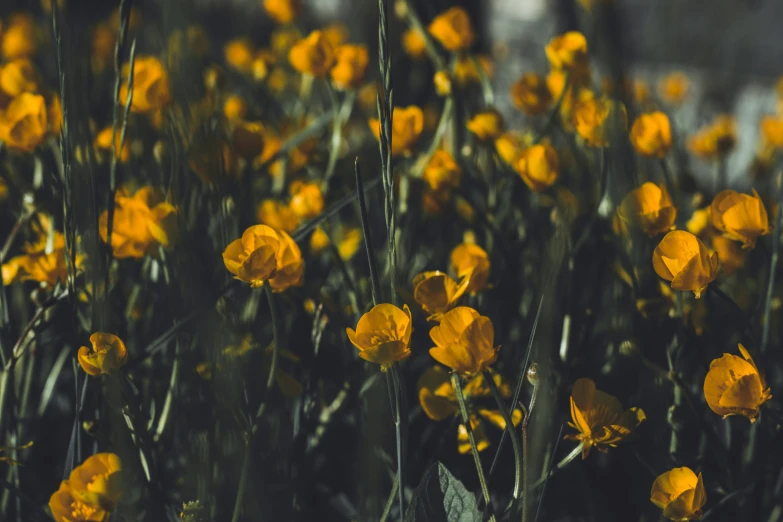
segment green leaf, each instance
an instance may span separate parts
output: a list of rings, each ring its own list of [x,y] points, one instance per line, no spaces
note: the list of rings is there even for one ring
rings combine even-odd
[[[479,522],[483,519],[477,505],[476,498],[459,480],[455,478],[443,464],[437,462],[428,469],[419,485],[415,491],[404,520],[406,522]]]

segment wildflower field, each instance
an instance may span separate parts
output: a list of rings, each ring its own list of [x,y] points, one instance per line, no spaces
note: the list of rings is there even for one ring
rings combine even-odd
[[[783,521],[783,359],[781,245],[783,80],[727,57],[720,74],[639,60],[630,30],[638,0],[377,0],[5,0],[0,9],[0,521],[374,522]],[[497,27],[501,3],[509,17],[538,8],[538,32],[517,45]],[[736,10],[736,34],[752,28],[750,3]],[[737,101],[745,84],[757,85],[755,113]],[[713,9],[712,3],[693,1],[690,12]]]

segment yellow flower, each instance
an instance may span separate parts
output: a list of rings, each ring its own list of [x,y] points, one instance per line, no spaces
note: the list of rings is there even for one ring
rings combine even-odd
[[[475,40],[475,36],[470,19],[466,11],[460,7],[453,7],[439,15],[432,21],[428,28],[428,32],[448,50],[454,52],[463,51],[469,48]]]
[[[256,212],[256,216],[259,223],[290,233],[296,230],[299,223],[299,218],[288,205],[286,205],[275,199],[264,199],[258,206]]]
[[[92,347],[92,351],[87,346],[82,346],[78,352],[78,361],[83,370],[91,376],[96,376],[102,374],[108,374],[120,368],[126,364],[128,355],[126,348],[122,340],[115,335],[109,333],[97,332],[91,335],[90,340]]]
[[[503,118],[501,114],[495,110],[491,109],[475,114],[467,124],[467,129],[481,141],[492,141],[499,137],[503,131]]]
[[[467,377],[471,377],[489,369],[496,359],[499,348],[494,346],[494,328],[491,321],[488,317],[482,316],[474,309],[465,306],[461,306],[448,311],[442,316],[440,324],[430,329],[430,337],[436,346],[430,349],[429,353],[437,361],[449,367],[455,372]]]
[[[230,121],[240,119],[244,119],[247,114],[247,104],[241,96],[235,95],[230,95],[225,101],[223,107],[223,112],[226,118]]]
[[[700,298],[701,294],[706,288],[708,284],[716,279],[720,271],[718,253],[711,253],[701,240],[689,232],[680,230],[675,230],[666,234],[654,251],[652,259],[654,270],[661,278],[672,282],[671,287],[676,290],[685,291],[693,291],[696,298]]]
[[[548,142],[531,146],[523,151],[514,166],[522,179],[529,188],[536,192],[541,192],[554,184],[558,177],[559,163],[557,152]]]
[[[439,321],[445,313],[453,307],[466,291],[469,283],[469,277],[465,277],[458,283],[446,274],[439,271],[428,271],[418,275],[413,279],[414,298],[422,307],[424,311],[430,314],[426,320],[431,321]]]
[[[326,76],[334,63],[335,57],[335,52],[333,46],[325,36],[321,30],[312,31],[309,36],[299,41],[291,47],[288,54],[288,58],[290,63],[294,69],[303,74],[308,74],[317,77],[322,77]]]
[[[289,205],[294,214],[302,220],[310,219],[319,216],[323,210],[324,204],[323,195],[321,191],[319,183],[313,182],[294,181],[290,187],[291,199]]]
[[[574,124],[577,132],[591,147],[605,147],[609,145],[609,139],[615,125],[614,118],[619,118],[619,126],[624,130],[627,125],[627,117],[625,108],[622,104],[604,97],[602,98],[589,98],[577,104],[574,109]]]
[[[586,39],[582,33],[576,31],[572,31],[552,38],[545,48],[546,55],[552,68],[568,71],[572,76],[572,81],[579,77],[585,76],[588,72],[588,52]]]
[[[594,93],[588,87],[588,83],[583,78],[571,78],[568,82],[568,87],[563,95],[563,91],[566,87],[566,83],[568,78],[568,74],[561,70],[556,69],[551,71],[546,78],[546,82],[551,94],[553,100],[558,100],[562,97],[559,111],[562,125],[569,131],[573,129],[574,108],[581,102],[595,97]]]
[[[336,62],[330,72],[333,83],[337,89],[346,90],[358,87],[364,80],[369,60],[368,48],[364,45],[359,45],[345,44],[336,48],[335,54]]]
[[[672,141],[669,119],[665,113],[657,111],[652,113],[642,114],[634,121],[630,133],[630,140],[637,152],[641,155],[651,157],[663,158],[671,147]]]
[[[236,120],[233,125],[232,138],[232,143],[234,147],[234,151],[244,158],[249,159],[253,158],[261,154],[264,148],[264,137],[266,133],[264,126],[259,122],[253,122],[241,120]]]
[[[510,92],[512,101],[516,107],[527,115],[534,116],[546,112],[552,101],[552,97],[545,80],[540,75],[528,72],[523,74],[512,86]]]
[[[515,132],[505,132],[495,140],[495,149],[501,159],[508,164],[513,166],[516,164],[522,153],[526,138]]]
[[[268,280],[273,291],[280,292],[292,286],[298,286],[302,284],[304,265],[299,247],[287,233],[281,230],[276,230],[266,225],[256,225],[248,228],[240,238],[228,245],[223,253],[223,258],[226,268],[239,280],[250,283],[251,288],[261,287]]]
[[[730,239],[742,242],[745,249],[754,249],[757,237],[769,234],[771,230],[766,209],[760,197],[754,188],[752,196],[731,190],[725,190],[716,195],[710,207],[713,226]]]
[[[106,158],[110,157],[112,146],[112,126],[108,126],[99,132],[95,139],[94,145],[98,150],[106,153]],[[126,134],[124,145],[123,143],[121,147],[121,130],[118,128],[115,134],[114,145],[118,162],[124,163],[128,161],[131,152],[129,138]]]
[[[392,132],[392,155],[396,156],[408,153],[414,147],[420,136],[424,125],[424,115],[422,109],[414,105],[406,107],[396,107],[393,109]],[[378,141],[380,138],[380,121],[374,118],[369,121],[370,128]]]
[[[744,264],[745,256],[745,252],[737,242],[720,235],[712,235],[712,247],[717,252],[721,266],[721,270],[727,277],[736,272]]]
[[[159,59],[152,56],[137,56],[134,61],[133,76],[133,94],[131,104],[131,112],[142,113],[159,110],[166,106],[171,101],[170,87],[168,73]],[[121,105],[126,105],[128,95],[127,80],[131,68],[126,63],[122,70],[123,79],[120,94]]]
[[[770,146],[776,149],[783,148],[783,119],[779,116],[765,116],[761,121],[760,126],[760,130],[763,145]]]
[[[724,418],[733,415],[742,415],[748,418],[751,422],[755,422],[758,416],[760,406],[772,397],[771,392],[749,353],[742,344],[738,344],[742,358],[725,352],[721,358],[712,361],[704,382],[704,393],[706,402],[712,411]]]
[[[410,341],[412,333],[412,327],[411,312],[406,304],[402,310],[391,304],[380,304],[375,306],[361,317],[355,330],[347,327],[346,332],[350,341],[359,351],[359,355],[362,359],[381,365],[381,370],[385,372],[396,362],[410,357]]]
[[[411,28],[404,32],[402,36],[402,45],[405,52],[413,59],[423,59],[426,55],[426,45],[425,40],[421,32],[413,28]]]
[[[89,457],[72,471],[68,479],[69,485],[73,495],[86,504],[93,506],[99,506],[107,511],[112,510],[123,495],[122,487],[122,464],[119,457],[113,453],[98,453]]]
[[[582,450],[582,459],[586,458],[593,447],[600,451],[604,452],[629,438],[646,418],[645,413],[641,409],[634,407],[624,411],[620,402],[616,397],[596,389],[595,383],[590,378],[580,378],[573,385],[570,401],[572,422],[568,424],[580,433],[567,435],[566,439],[581,441],[583,445]]]
[[[453,73],[454,77],[461,86],[467,85],[468,83],[480,81],[481,77],[479,70],[476,66],[475,62],[469,55],[462,55],[457,57]],[[476,58],[479,63],[480,68],[487,77],[491,78],[493,74],[493,64],[490,57],[483,55],[477,55]]]
[[[443,70],[441,70],[436,72],[433,78],[433,84],[434,84],[436,93],[440,96],[443,97],[449,96],[452,92],[452,82],[449,73]]]
[[[636,224],[650,237],[673,229],[678,209],[673,205],[672,200],[664,184],[659,185],[649,182],[645,182],[639,187],[631,191],[623,200],[617,211],[617,215],[623,222]]]
[[[1,34],[0,45],[0,51],[5,60],[13,60],[17,58],[28,57],[32,56],[36,52],[38,45],[38,38],[34,20],[29,14],[23,13],[18,13],[13,15],[9,20],[8,25]]]
[[[148,253],[154,253],[159,246],[167,247],[172,243],[176,232],[176,210],[174,206],[166,202],[161,191],[149,186],[139,189],[132,197],[122,190],[116,194],[112,228],[111,246],[115,258],[142,258]],[[108,238],[108,211],[104,211],[99,218],[99,233],[105,243]]]
[[[687,148],[694,154],[704,159],[714,159],[727,153],[733,149],[737,140],[736,120],[732,116],[726,115],[720,115],[712,123],[702,128],[694,135],[689,138],[687,142]]]
[[[344,23],[335,23],[327,26],[322,29],[324,36],[331,44],[334,49],[338,48],[346,42],[350,34],[349,28]]]
[[[49,507],[54,518],[55,522],[103,522],[107,520],[108,514],[100,505],[95,505],[86,503],[76,496],[67,479],[61,482],[59,489],[50,497],[49,503]]]
[[[666,472],[658,476],[653,484],[650,495],[650,501],[663,510],[663,516],[671,520],[682,522],[695,519],[702,519],[702,508],[706,502],[706,495],[701,472],[698,476],[688,467],[679,467]]]
[[[467,291],[473,294],[484,288],[486,286],[491,266],[489,258],[486,252],[479,246],[473,243],[462,243],[453,249],[450,256],[451,266],[459,278],[469,277],[470,281]]]
[[[25,152],[31,152],[43,142],[47,134],[47,108],[43,96],[29,93],[22,93],[12,99],[4,111],[0,111],[0,141],[5,142],[6,146],[14,150]]]
[[[449,152],[443,149],[439,149],[433,154],[424,171],[423,175],[424,179],[433,191],[438,191],[459,186],[461,177],[461,169]]]
[[[264,0],[263,6],[267,13],[272,19],[281,24],[287,24],[292,22],[297,17],[300,7],[298,0]]]
[[[694,210],[693,214],[686,224],[686,229],[694,235],[699,236],[705,231],[710,224],[711,219],[709,206],[708,208]]]
[[[248,38],[235,38],[226,43],[223,49],[225,61],[231,67],[241,72],[245,73],[250,71],[254,55],[254,47]]]
[[[689,79],[683,72],[673,72],[661,79],[658,85],[658,92],[663,101],[672,105],[677,105],[683,102],[687,96],[689,88]]]
[[[28,92],[34,94],[38,93],[38,78],[34,67],[31,61],[27,58],[19,58],[0,66],[0,91],[9,97],[14,97],[24,92]]]

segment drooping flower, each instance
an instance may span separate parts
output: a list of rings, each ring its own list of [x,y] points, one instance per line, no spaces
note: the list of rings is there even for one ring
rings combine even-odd
[[[299,247],[287,233],[281,230],[276,230],[266,225],[256,225],[248,228],[241,237],[228,245],[223,253],[223,260],[226,267],[239,280],[250,283],[251,288],[258,288],[268,281],[274,292],[280,292],[292,286],[299,286],[302,282],[304,264]]]
[[[672,105],[677,105],[683,102],[687,96],[690,82],[687,76],[681,72],[674,72],[661,79],[658,85],[658,92],[663,101]]]
[[[464,51],[472,45],[475,39],[475,35],[472,26],[468,13],[462,7],[453,7],[439,15],[432,21],[428,28],[429,33],[448,50],[452,52]]]
[[[658,476],[651,487],[650,501],[663,510],[663,516],[671,520],[682,522],[702,518],[702,508],[706,502],[706,495],[701,472],[698,476],[688,467],[679,467],[666,472]]]
[[[530,116],[538,115],[544,113],[549,107],[552,101],[552,97],[548,87],[544,78],[535,73],[526,72],[512,85],[510,93],[512,100],[516,108]]]
[[[720,115],[710,124],[702,128],[694,135],[689,138],[687,142],[687,148],[695,155],[703,159],[716,159],[726,154],[734,148],[737,140],[737,134],[736,121],[731,115]]]
[[[716,279],[720,271],[718,254],[710,252],[704,243],[690,232],[679,230],[675,230],[666,234],[653,253],[653,266],[656,273],[662,278],[672,282],[671,287],[676,290],[685,291],[693,291],[696,298],[700,298],[701,294],[706,288],[708,284]]]
[[[346,332],[350,341],[359,351],[359,356],[363,359],[373,363],[380,364],[383,372],[387,371],[395,362],[403,360],[411,355],[410,344],[412,329],[411,312],[406,304],[402,310],[391,304],[384,303],[375,306],[361,317],[355,330],[347,327]]]
[[[650,237],[673,229],[677,211],[664,184],[656,185],[651,182],[645,182],[639,187],[631,191],[623,200],[617,211],[617,215],[624,223],[637,225]]]
[[[300,7],[298,0],[264,0],[263,6],[267,13],[272,19],[281,24],[289,24],[297,17]]]
[[[742,357],[726,353],[720,358],[713,360],[704,382],[704,393],[706,402],[712,411],[724,418],[733,415],[742,415],[748,418],[751,422],[755,422],[758,416],[760,406],[772,397],[771,391],[762,375],[759,371],[749,353],[741,343],[738,347]]]
[[[150,186],[138,189],[132,197],[127,191],[118,191],[115,197],[115,203],[112,228],[111,244],[114,258],[142,258],[148,253],[154,253],[159,246],[166,247],[173,242],[176,231],[176,207],[165,201],[162,192]],[[108,211],[104,211],[99,218],[99,233],[105,243],[108,239]]]
[[[126,364],[128,355],[124,342],[120,338],[113,334],[101,332],[95,332],[90,337],[91,349],[85,346],[81,347],[78,352],[78,361],[83,370],[88,374],[92,376],[96,376],[102,374],[108,374],[120,368]]]
[[[153,56],[137,56],[134,61],[133,76],[133,92],[131,107],[131,112],[142,113],[161,110],[171,101],[170,85],[168,73],[159,59]],[[128,95],[127,80],[131,68],[126,63],[122,70],[123,81],[120,92],[120,99],[122,106],[126,104]]]
[[[393,110],[391,151],[393,156],[401,155],[409,152],[414,147],[420,136],[423,130],[424,124],[424,114],[420,107],[414,105],[406,107],[395,107]],[[378,141],[380,138],[380,121],[374,118],[369,121],[370,128]]]
[[[641,115],[634,122],[631,128],[630,135],[630,140],[637,152],[641,155],[651,157],[663,158],[671,147],[672,141],[670,123],[667,115],[659,111]]]
[[[438,149],[432,156],[424,170],[423,176],[432,191],[438,191],[459,186],[461,175],[461,169],[449,152],[444,149]]]
[[[570,401],[572,422],[568,422],[570,426],[577,429],[579,433],[567,435],[566,439],[582,441],[582,459],[586,458],[593,447],[600,451],[604,452],[629,438],[646,418],[644,412],[639,408],[633,407],[627,410],[623,410],[621,403],[616,397],[596,389],[595,382],[588,378],[580,378],[573,385]]]
[[[467,129],[481,141],[493,141],[501,135],[503,131],[503,117],[498,111],[490,109],[480,112],[474,115],[467,123]]]
[[[730,239],[742,242],[745,249],[754,249],[757,237],[769,234],[771,230],[766,209],[760,197],[754,188],[752,196],[731,190],[725,190],[716,195],[710,207],[712,222],[714,227]]]
[[[450,255],[451,266],[453,270],[459,278],[469,277],[470,281],[467,292],[476,293],[486,286],[488,277],[490,272],[491,264],[488,255],[484,249],[474,243],[462,243],[453,249]]]
[[[429,353],[437,361],[443,364],[462,376],[471,377],[489,369],[496,359],[499,348],[494,346],[494,328],[489,317],[482,316],[474,309],[465,306],[461,306],[448,311],[442,316],[440,324],[430,329],[430,337],[436,346],[430,349]]]
[[[589,71],[587,42],[585,36],[581,33],[577,31],[572,31],[552,38],[545,48],[546,55],[553,69],[564,70],[569,72],[575,77],[581,77],[586,75]]]
[[[11,149],[24,152],[31,152],[43,142],[47,135],[47,109],[44,97],[40,95],[23,92],[12,99],[5,109],[0,111],[0,139]]]
[[[331,79],[336,88],[343,90],[353,89],[361,85],[364,80],[369,60],[369,55],[367,46],[362,44],[358,45],[345,44],[336,48],[335,54],[336,58],[336,62],[330,72]]]
[[[600,98],[589,98],[582,101],[575,106],[573,120],[577,132],[591,147],[605,147],[609,145],[609,140],[616,124],[624,130],[627,124],[627,116],[625,108],[622,104],[605,97]]]
[[[439,271],[428,271],[418,275],[413,279],[414,298],[422,307],[424,311],[429,313],[428,321],[439,321],[445,312],[452,308],[467,290],[469,282],[469,277],[464,278],[458,283],[446,274]]]
[[[289,188],[291,196],[289,207],[300,220],[305,220],[313,218],[321,214],[324,206],[324,200],[319,184],[314,182],[305,182],[297,180],[292,183]]]
[[[334,63],[335,57],[335,51],[331,43],[325,36],[322,31],[316,30],[309,35],[292,46],[288,54],[288,58],[290,63],[294,69],[303,74],[308,74],[318,78],[326,76]]]
[[[557,153],[553,146],[548,143],[541,143],[532,146],[524,150],[519,157],[514,166],[522,179],[529,188],[536,192],[542,192],[555,183],[559,174],[559,161]]]

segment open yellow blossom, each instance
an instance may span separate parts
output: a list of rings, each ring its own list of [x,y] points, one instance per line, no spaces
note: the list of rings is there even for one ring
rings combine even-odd
[[[491,109],[475,114],[467,123],[467,129],[482,142],[493,141],[501,135],[503,131],[503,117],[498,111]]]
[[[68,480],[72,493],[84,503],[94,506],[99,506],[108,511],[114,508],[123,495],[122,484],[122,464],[119,457],[113,453],[98,453],[89,457],[72,471]]]
[[[551,39],[545,48],[546,55],[553,69],[558,69],[567,71],[575,77],[581,77],[586,75],[589,69],[588,62],[588,51],[586,38],[582,33],[575,31],[571,31],[558,36]]]
[[[8,148],[24,152],[33,152],[45,139],[48,131],[47,122],[47,109],[44,97],[40,95],[24,92],[13,98],[4,110],[0,109],[0,141],[3,141]]]
[[[355,330],[347,327],[346,332],[350,341],[359,351],[359,356],[363,359],[373,363],[380,364],[383,372],[387,371],[395,362],[407,359],[411,355],[410,342],[412,331],[411,313],[407,305],[400,309],[394,305],[383,303],[375,306],[361,317]]]
[[[312,32],[305,38],[299,41],[291,47],[288,54],[288,58],[290,63],[294,69],[303,74],[308,74],[319,78],[326,76],[334,63],[335,57],[335,51],[331,43],[325,36],[322,31],[317,30]]]
[[[510,92],[512,101],[516,108],[528,115],[533,116],[546,112],[552,101],[552,97],[545,80],[538,74],[527,72],[522,75],[512,86]]]
[[[659,111],[641,115],[634,122],[631,128],[630,135],[630,140],[637,152],[641,155],[651,157],[663,158],[671,147],[672,141],[670,123],[667,115]]]
[[[27,58],[19,58],[0,66],[0,93],[4,94],[12,98],[24,92],[28,92],[34,94],[38,93],[38,89],[39,81],[34,67],[31,61]]]
[[[759,371],[749,353],[741,343],[738,347],[742,357],[726,353],[720,358],[713,360],[704,382],[704,393],[706,402],[712,411],[724,418],[734,415],[742,415],[748,418],[751,422],[755,422],[758,416],[760,406],[770,399],[772,395],[763,376]]]
[[[330,72],[331,79],[336,88],[343,90],[353,89],[361,85],[364,80],[369,61],[369,53],[366,45],[345,44],[336,48],[335,54],[336,62]]]
[[[276,256],[277,268],[274,277],[271,277],[268,281],[273,292],[277,293],[282,292],[291,287],[297,287],[303,284],[304,269],[305,267],[300,248],[291,236],[282,231],[278,232],[280,243]]]
[[[706,288],[708,284],[716,279],[720,271],[718,254],[710,252],[704,243],[690,232],[679,230],[675,230],[666,234],[653,253],[653,266],[655,271],[661,278],[672,282],[671,287],[676,290],[685,291],[693,291],[696,298],[700,298],[701,294]]]
[[[666,472],[658,476],[653,484],[650,495],[650,501],[663,510],[663,516],[671,520],[682,522],[702,518],[702,508],[706,502],[706,495],[701,472],[698,476],[688,467],[679,467]]]
[[[702,128],[694,135],[687,140],[687,147],[690,152],[699,157],[705,159],[715,159],[724,155],[733,149],[737,140],[737,134],[736,121],[732,116],[726,115],[720,115],[710,124]]]
[[[106,522],[108,515],[107,511],[99,505],[91,504],[86,503],[76,496],[74,491],[71,487],[69,480],[62,481],[58,490],[50,496],[49,507],[55,522]]]
[[[297,16],[300,9],[299,0],[264,0],[263,6],[267,13],[272,19],[281,24],[290,24]]]
[[[290,187],[291,199],[289,205],[292,211],[301,219],[310,219],[320,215],[323,210],[324,204],[323,194],[322,194],[319,183],[312,182],[294,181]]]
[[[142,258],[148,253],[155,253],[159,246],[166,247],[173,242],[176,231],[176,210],[173,205],[165,201],[162,192],[152,187],[142,187],[132,197],[126,191],[119,191],[115,196],[115,205],[113,219],[111,243],[114,258]],[[108,240],[108,211],[104,211],[99,218],[99,233],[104,242]]]
[[[423,35],[417,29],[411,28],[404,32],[402,36],[402,46],[405,52],[412,58],[418,60],[423,59],[426,55],[426,44]]]
[[[5,60],[13,60],[17,58],[28,57],[32,56],[37,51],[39,40],[33,17],[26,13],[16,13],[9,18],[7,25],[0,34],[0,52]]]
[[[392,133],[392,155],[397,156],[410,152],[418,140],[423,130],[424,122],[424,114],[420,107],[414,105],[406,107],[395,107],[393,110]],[[380,138],[380,121],[374,118],[369,121],[371,130],[378,141]]]
[[[275,199],[264,199],[258,206],[256,210],[256,215],[258,222],[276,229],[282,230],[290,234],[295,231],[299,223],[299,218],[289,206]]]
[[[437,361],[443,364],[462,376],[471,377],[489,369],[496,359],[499,348],[494,346],[494,328],[489,317],[482,316],[471,307],[461,306],[448,311],[442,316],[440,324],[430,329],[430,337],[436,346],[430,349],[429,353]]]
[[[713,226],[731,240],[742,241],[743,248],[748,249],[754,248],[758,237],[769,234],[771,230],[766,209],[760,197],[754,188],[752,196],[731,190],[725,190],[716,195],[712,202],[710,209]]]
[[[170,86],[168,73],[160,60],[153,56],[137,56],[134,61],[133,78],[133,94],[131,104],[131,112],[142,113],[159,110],[166,106],[171,100]],[[125,64],[122,70],[123,79],[120,92],[120,99],[122,106],[126,104],[128,95],[127,80],[130,70],[129,65]]]
[[[418,275],[413,279],[414,298],[422,307],[424,311],[430,314],[426,320],[431,321],[439,321],[445,313],[451,309],[468,289],[469,277],[464,278],[458,283],[446,274],[439,271],[428,271]]]
[[[548,143],[541,143],[531,146],[523,151],[514,166],[522,179],[529,188],[536,192],[542,192],[554,184],[558,177],[559,173],[559,162],[557,151]]]
[[[687,96],[690,84],[688,77],[683,72],[674,72],[660,79],[658,86],[658,92],[662,100],[667,103],[673,105],[677,105],[683,102]]]
[[[474,42],[475,36],[468,13],[462,7],[453,7],[435,17],[428,28],[429,33],[448,50],[454,52],[462,51],[468,49]]]
[[[437,191],[450,188],[458,187],[460,183],[461,173],[461,169],[449,152],[444,149],[438,149],[430,159],[424,170],[423,176],[428,185],[433,191]]]
[[[617,102],[605,97],[600,98],[589,98],[577,104],[574,109],[574,125],[578,134],[592,147],[605,147],[609,145],[609,140],[614,126],[618,125],[623,131],[627,125],[627,117],[625,108],[622,103]]]
[[[85,346],[81,347],[78,352],[78,361],[83,370],[88,374],[92,376],[96,376],[102,374],[108,374],[120,368],[126,364],[128,356],[127,350],[123,341],[115,335],[109,333],[97,332],[90,336],[91,349]]]
[[[567,435],[566,439],[582,441],[582,459],[586,458],[593,447],[604,452],[629,438],[646,418],[645,413],[639,408],[633,407],[627,410],[623,410],[621,403],[616,397],[596,389],[595,382],[588,378],[580,378],[573,385],[570,401],[572,422],[568,424],[580,433]]]
[[[239,280],[250,283],[251,288],[258,288],[268,281],[274,292],[280,292],[292,286],[298,286],[302,284],[304,265],[299,247],[287,233],[281,230],[276,230],[266,225],[256,225],[248,228],[240,238],[228,245],[223,253],[223,260],[226,267]]]
[[[450,255],[451,266],[453,270],[459,278],[469,277],[470,283],[467,291],[473,294],[481,290],[486,286],[490,271],[491,265],[488,255],[484,249],[474,243],[462,243],[453,249]]]
[[[631,191],[623,200],[617,211],[618,217],[625,223],[631,223],[639,227],[650,237],[673,229],[677,211],[664,184],[656,185],[651,182],[645,182],[639,187]]]

